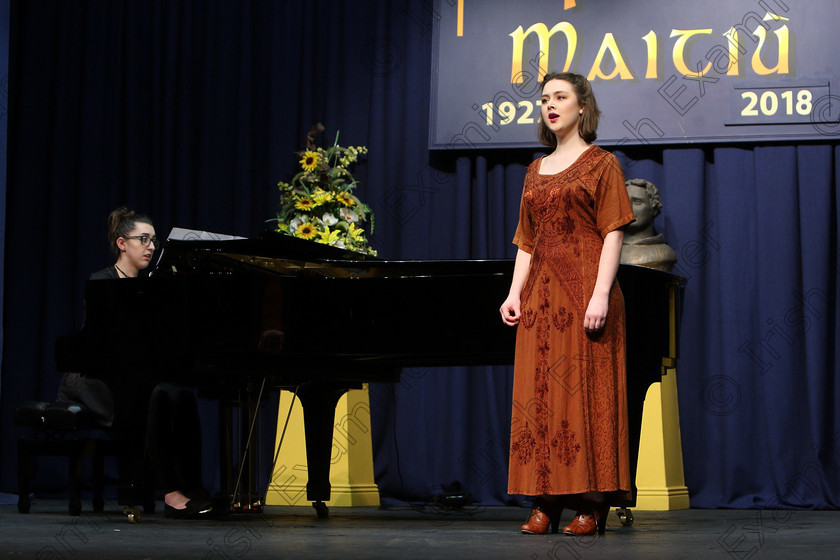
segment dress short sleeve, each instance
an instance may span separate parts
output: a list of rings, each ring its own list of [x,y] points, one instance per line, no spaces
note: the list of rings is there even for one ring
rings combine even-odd
[[[533,224],[533,218],[524,201],[524,194],[528,184],[528,177],[533,171],[534,164],[538,164],[539,160],[535,160],[529,167],[527,172],[520,203],[519,220],[515,234],[512,242],[525,252],[532,254],[534,249],[535,241],[535,234]]]
[[[603,170],[595,194],[595,208],[596,226],[602,238],[611,232],[635,221],[635,217],[625,184],[624,173],[616,157],[612,154],[607,154],[603,161]]]

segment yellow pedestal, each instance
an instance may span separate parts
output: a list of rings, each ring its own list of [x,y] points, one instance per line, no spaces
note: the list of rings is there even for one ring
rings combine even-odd
[[[360,390],[352,390],[343,395],[336,406],[330,475],[331,500],[326,502],[327,507],[374,506],[380,505],[378,488],[374,482],[370,422],[370,410],[367,386]],[[271,505],[310,505],[306,499],[307,467],[303,416],[301,403],[295,399],[285,436],[266,496],[266,504]],[[279,405],[276,450],[288,415],[293,396],[290,392],[282,391]]]
[[[642,510],[672,510],[689,508],[689,494],[684,479],[677,396],[676,369],[668,369],[661,382],[653,383],[648,390],[644,405],[639,452],[636,475],[637,495],[636,508]]]

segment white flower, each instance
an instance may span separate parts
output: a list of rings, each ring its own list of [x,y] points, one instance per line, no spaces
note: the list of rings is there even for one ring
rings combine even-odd
[[[343,219],[348,222],[355,223],[359,221],[359,216],[353,210],[346,208],[340,208],[340,214]]]
[[[290,231],[296,231],[297,227],[302,223],[306,220],[305,219],[299,215],[296,215],[292,220],[289,225]]]
[[[339,239],[335,240],[331,245],[338,248],[342,249],[346,249],[345,244],[343,240]]]
[[[327,226],[331,226],[335,225],[338,221],[338,220],[333,214],[328,212],[329,213],[324,213],[324,214],[321,219],[322,219],[323,223],[327,225]]]

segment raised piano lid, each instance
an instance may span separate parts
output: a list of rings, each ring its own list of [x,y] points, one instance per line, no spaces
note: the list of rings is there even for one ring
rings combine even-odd
[[[168,240],[160,258],[150,275],[164,276],[195,272],[218,273],[231,273],[245,269],[283,275],[303,275],[341,277],[379,277],[508,274],[512,273],[513,261],[509,259],[465,260],[421,260],[391,261],[372,256],[297,238],[273,231],[263,231],[257,239],[232,238],[218,239]]]

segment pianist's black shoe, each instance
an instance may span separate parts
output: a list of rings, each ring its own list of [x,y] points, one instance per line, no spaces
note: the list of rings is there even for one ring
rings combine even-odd
[[[165,504],[164,512],[165,517],[175,519],[207,519],[214,516],[212,504],[210,501],[198,500],[190,500],[183,509],[177,509]]]

